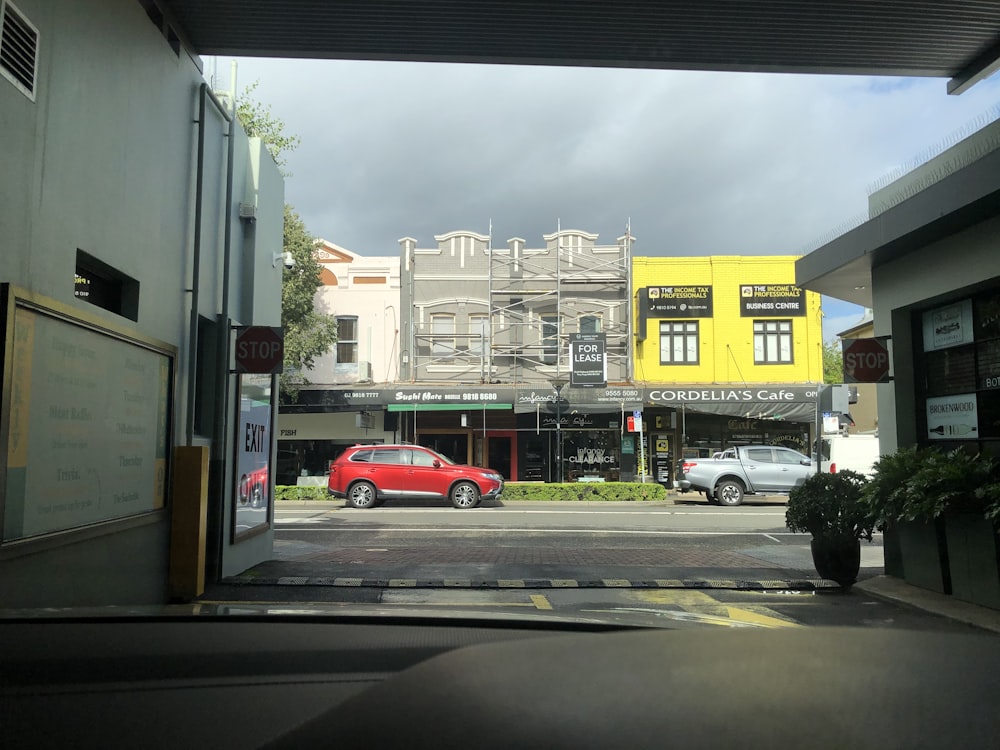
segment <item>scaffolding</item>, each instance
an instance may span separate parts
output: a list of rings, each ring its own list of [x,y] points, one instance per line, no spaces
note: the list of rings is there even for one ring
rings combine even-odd
[[[608,379],[613,382],[631,381],[630,337],[631,333],[631,236],[629,231],[613,246],[595,246],[596,236],[559,228],[554,235],[546,235],[545,249],[526,249],[517,241],[502,249],[488,248],[489,266],[489,299],[488,340],[484,370],[497,382],[519,383],[569,377],[569,341],[572,333],[602,333],[605,337]]]

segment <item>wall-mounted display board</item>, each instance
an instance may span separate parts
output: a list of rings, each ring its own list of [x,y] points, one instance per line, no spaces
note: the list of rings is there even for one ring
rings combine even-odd
[[[8,285],[1,285],[0,332],[3,338],[0,418],[0,485],[2,489],[2,540],[5,545],[47,535],[151,513],[164,507],[167,487],[175,348],[71,307]]]

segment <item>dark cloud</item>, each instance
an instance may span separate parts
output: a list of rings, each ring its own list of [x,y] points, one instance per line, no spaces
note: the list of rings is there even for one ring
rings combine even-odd
[[[867,210],[867,185],[994,105],[1000,85],[991,79],[959,97],[946,96],[944,80],[923,80],[532,67],[271,60],[240,60],[238,88],[259,79],[256,94],[303,142],[289,158],[286,196],[312,233],[365,255],[396,254],[400,237],[411,236],[428,246],[436,234],[463,228],[486,233],[492,218],[495,245],[517,235],[535,246],[560,225],[599,233],[603,242],[613,242],[631,222],[636,254],[799,254],[837,227]],[[219,60],[218,70],[228,71],[228,61]]]

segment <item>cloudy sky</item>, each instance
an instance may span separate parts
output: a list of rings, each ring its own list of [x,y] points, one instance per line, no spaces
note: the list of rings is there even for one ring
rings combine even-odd
[[[253,95],[302,140],[299,148],[288,156],[286,196],[311,233],[366,256],[398,255],[400,237],[413,236],[421,247],[434,245],[434,235],[462,228],[487,234],[492,220],[494,245],[519,236],[535,247],[558,226],[598,233],[600,243],[611,243],[631,225],[635,255],[805,254],[867,211],[868,185],[985,115],[993,118],[1000,99],[1000,75],[981,83],[961,96],[946,96],[944,80],[371,62],[239,59],[236,89],[260,82]],[[824,298],[826,338],[858,321],[862,311],[855,306]],[[217,75],[217,89],[230,88],[231,59],[207,58],[206,76]]]

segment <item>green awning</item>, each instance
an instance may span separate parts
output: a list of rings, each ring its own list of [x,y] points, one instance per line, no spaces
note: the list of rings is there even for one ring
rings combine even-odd
[[[404,412],[421,411],[425,412],[436,411],[469,411],[492,410],[513,410],[513,404],[491,403],[470,403],[462,404],[444,403],[440,404],[428,403],[408,403],[404,404],[389,404],[386,409],[391,412]]]

